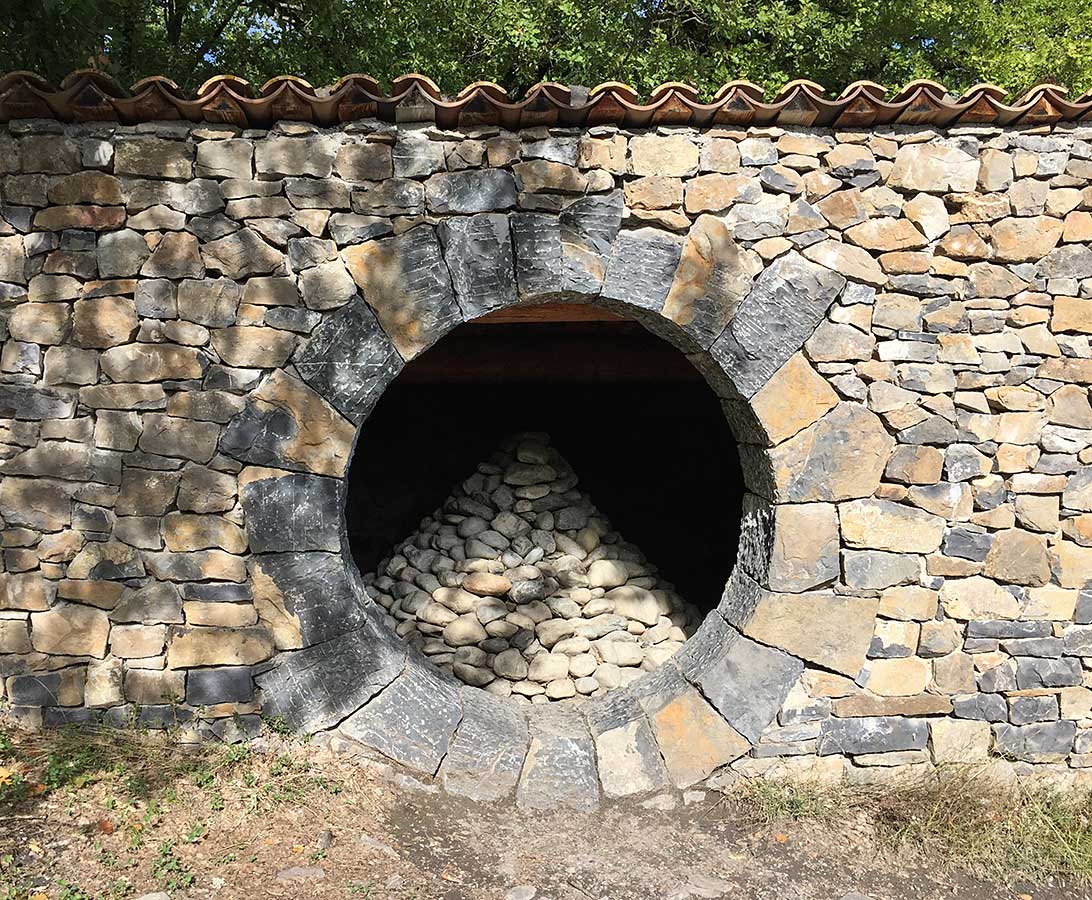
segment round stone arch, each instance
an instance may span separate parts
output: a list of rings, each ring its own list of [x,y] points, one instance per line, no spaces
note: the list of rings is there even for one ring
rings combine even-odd
[[[348,248],[342,254],[360,293],[324,318],[286,367],[265,377],[227,429],[220,449],[246,464],[240,475],[240,496],[252,553],[250,569],[256,605],[280,652],[256,674],[264,712],[305,733],[332,729],[418,772],[437,776],[447,790],[487,801],[514,795],[524,807],[592,807],[600,799],[695,784],[748,751],[776,715],[808,663],[853,677],[860,668],[873,632],[877,601],[816,589],[839,579],[838,528],[833,501],[872,495],[894,444],[877,418],[857,404],[842,402],[799,352],[835,301],[869,289],[791,250],[764,269],[738,247],[718,218],[702,216],[685,237],[654,229],[621,230],[622,198],[616,193],[579,199],[560,213],[473,213]],[[384,611],[367,596],[346,542],[344,507],[351,450],[376,401],[405,365],[458,325],[503,307],[560,300],[596,304],[634,319],[687,355],[721,399],[740,446],[747,486],[737,561],[718,606],[670,661],[632,684],[573,708],[523,707],[452,680],[398,638],[383,620]],[[782,546],[793,539],[823,545],[811,554]]]

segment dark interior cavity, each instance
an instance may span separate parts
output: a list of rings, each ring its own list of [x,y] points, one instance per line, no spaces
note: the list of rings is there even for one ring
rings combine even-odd
[[[543,430],[573,467],[583,488],[624,538],[637,545],[687,600],[704,611],[715,607],[735,559],[744,486],[736,444],[715,395],[679,352],[630,321],[474,324],[462,326],[406,368],[381,399],[361,432],[350,472],[346,518],[354,559],[362,572],[368,572],[492,452],[507,434]]]

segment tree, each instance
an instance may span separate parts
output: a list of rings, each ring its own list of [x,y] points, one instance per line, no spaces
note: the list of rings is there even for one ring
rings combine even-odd
[[[913,78],[934,78],[957,90],[988,80],[1017,93],[1042,80],[1068,84],[1074,96],[1092,87],[1092,20],[1086,0],[740,0],[313,0],[25,0],[0,11],[0,46],[9,67],[34,70],[56,83],[70,70],[92,66],[110,73],[124,86],[148,74],[165,73],[191,91],[212,74],[235,73],[258,85],[275,74],[299,74],[318,86],[351,72],[369,73],[384,81],[413,70],[429,75],[450,93],[480,78],[498,82],[516,96],[541,79],[590,85],[609,80],[624,81],[643,93],[667,80],[692,82],[707,95],[727,81],[745,77],[773,91],[792,78],[811,78],[835,92],[856,79],[871,79],[894,88]]]

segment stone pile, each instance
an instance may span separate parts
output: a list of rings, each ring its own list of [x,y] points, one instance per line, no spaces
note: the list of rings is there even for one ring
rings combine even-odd
[[[599,695],[638,678],[670,658],[701,622],[701,612],[682,600],[636,547],[622,539],[577,485],[577,476],[543,433],[514,435],[403,542],[365,578],[369,594],[387,610],[390,627],[434,662],[464,682],[495,694],[541,703]]]

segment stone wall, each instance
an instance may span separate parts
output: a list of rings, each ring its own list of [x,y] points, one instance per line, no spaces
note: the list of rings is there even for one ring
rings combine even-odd
[[[11,121],[0,135],[0,249],[3,572],[0,576],[0,673],[9,710],[30,726],[101,720],[232,738],[257,731],[260,710],[306,732],[330,728],[466,794],[586,806],[606,797],[770,770],[869,781],[953,762],[987,762],[997,774],[1079,775],[1092,761],[1092,355],[1092,128],[831,131],[729,130],[455,132],[363,121],[330,132],[290,122],[264,132],[172,123],[131,126]],[[340,506],[355,433],[400,367],[460,323],[504,306],[561,298],[599,304],[634,317],[688,354],[720,396],[740,440],[749,486],[739,561],[720,606],[668,665],[575,711],[533,713],[440,677],[391,635],[343,550]]]

